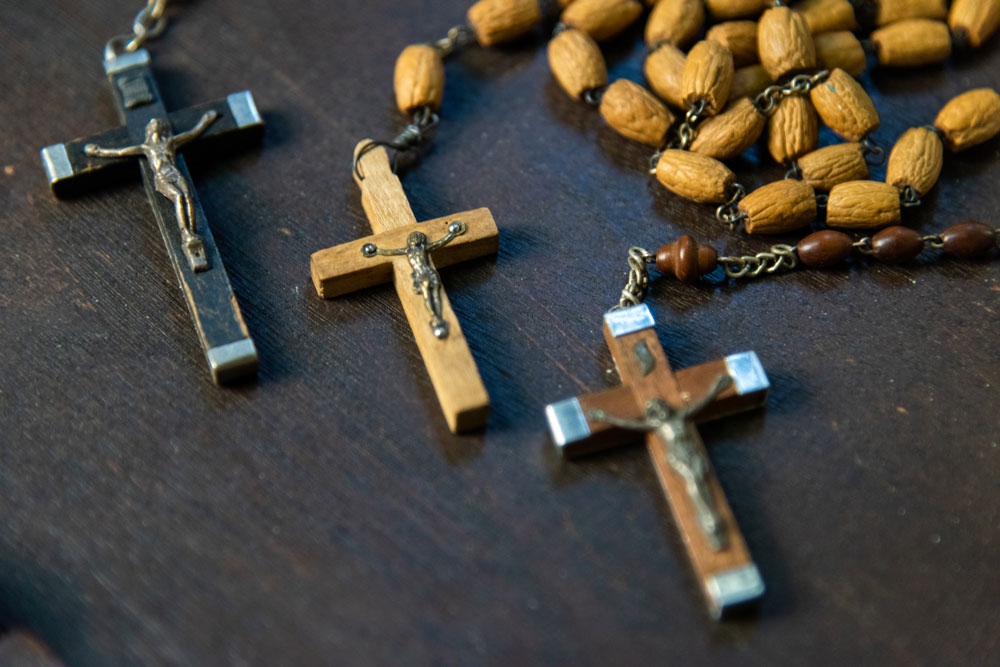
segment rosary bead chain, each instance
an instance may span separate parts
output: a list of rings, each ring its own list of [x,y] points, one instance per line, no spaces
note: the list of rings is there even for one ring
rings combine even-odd
[[[167,26],[167,19],[165,15],[167,0],[148,0],[146,6],[141,9],[134,18],[131,34],[125,34],[114,37],[107,42],[104,54],[105,60],[112,60],[124,53],[132,53],[142,47],[145,43],[162,35]]]

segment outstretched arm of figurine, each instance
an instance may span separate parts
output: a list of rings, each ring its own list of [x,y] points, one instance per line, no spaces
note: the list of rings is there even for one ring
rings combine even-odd
[[[635,431],[648,432],[655,429],[655,426],[651,424],[646,420],[634,420],[619,418],[601,410],[588,410],[587,415],[588,419],[599,422],[610,424],[617,427]]]
[[[114,158],[138,156],[142,156],[142,147],[138,145],[125,147],[117,149],[103,148],[93,143],[84,145],[84,153],[89,156],[107,158]]]
[[[465,222],[459,221],[455,221],[449,225],[447,234],[442,238],[427,245],[425,251],[430,253],[448,244],[457,237],[465,233],[468,228]]]
[[[684,412],[685,416],[688,417],[696,415],[709,405],[718,395],[721,392],[727,388],[733,383],[730,375],[720,374],[716,379],[712,387],[699,399],[694,403],[690,404]]]
[[[178,148],[200,136],[209,126],[219,118],[219,114],[216,110],[211,110],[202,115],[198,123],[194,127],[187,131],[176,135],[172,138],[172,143],[175,148]]]

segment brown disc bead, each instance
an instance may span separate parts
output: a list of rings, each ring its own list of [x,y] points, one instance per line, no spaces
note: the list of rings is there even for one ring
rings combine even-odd
[[[797,250],[800,260],[807,266],[815,268],[826,268],[838,265],[846,260],[851,253],[853,241],[846,233],[830,230],[822,230],[810,234],[802,239],[797,246]]]
[[[681,282],[692,283],[702,276],[711,273],[717,266],[717,251],[710,246],[698,244],[692,237],[685,235],[676,242],[662,246],[656,253],[656,268],[665,273],[673,273]]]
[[[874,258],[882,262],[895,264],[909,262],[916,258],[924,250],[924,241],[918,232],[910,228],[898,225],[894,225],[881,230],[872,237],[871,247]]]
[[[944,252],[955,257],[963,259],[972,259],[982,257],[988,254],[998,243],[997,233],[989,226],[980,222],[963,222],[950,227],[940,234],[943,244]]]

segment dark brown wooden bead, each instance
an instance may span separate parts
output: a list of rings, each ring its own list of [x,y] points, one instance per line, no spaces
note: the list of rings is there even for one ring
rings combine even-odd
[[[963,222],[946,229],[941,235],[943,242],[943,249],[946,253],[959,258],[968,259],[986,256],[998,243],[996,232],[986,224],[979,222]]]
[[[920,234],[914,230],[903,226],[896,225],[885,228],[872,237],[872,247],[873,255],[877,260],[888,263],[903,263],[911,261],[924,250],[924,242]]]
[[[797,250],[800,259],[805,265],[816,268],[824,268],[834,266],[843,262],[850,255],[853,243],[851,237],[844,233],[832,230],[822,230],[811,234],[805,237],[798,243]]]
[[[685,235],[676,242],[662,246],[658,251],[656,257],[656,268],[665,273],[672,273],[681,281],[687,283],[693,283],[700,277],[714,271],[717,266],[717,251],[712,247],[698,244],[694,239],[689,236]]]

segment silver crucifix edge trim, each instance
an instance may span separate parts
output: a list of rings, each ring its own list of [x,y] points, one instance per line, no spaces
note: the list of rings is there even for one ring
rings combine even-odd
[[[255,104],[252,94],[248,90],[237,93],[234,93],[227,96],[227,102],[234,120],[238,127],[243,128],[255,125],[259,125],[263,123],[262,119]]]
[[[126,69],[138,66],[146,66],[150,64],[150,57],[148,51],[144,49],[139,49],[131,53],[124,53],[110,60],[104,60],[104,67],[106,74],[110,75]]]
[[[216,383],[223,383],[239,379],[246,376],[251,376],[257,372],[258,354],[252,339],[247,338],[234,342],[206,350],[206,356],[208,360],[213,378]]]
[[[50,187],[61,180],[69,178],[73,176],[73,171],[65,144],[55,144],[41,149],[41,156],[44,168],[49,180]]]
[[[617,338],[632,333],[655,326],[655,320],[649,308],[645,303],[640,305],[620,310],[609,312],[604,315],[604,319],[610,330],[613,337]]]
[[[743,395],[759,391],[767,391],[770,387],[769,380],[757,354],[752,351],[727,356],[725,360],[727,369],[739,394]]]
[[[563,452],[566,445],[579,441],[589,436],[591,432],[588,422],[580,404],[578,398],[571,398],[547,406],[545,410],[547,422],[555,445]]]
[[[710,602],[712,616],[716,619],[722,618],[728,611],[758,599],[765,593],[765,586],[756,565],[752,563],[748,565],[719,573],[710,577],[707,582],[706,587]]]

